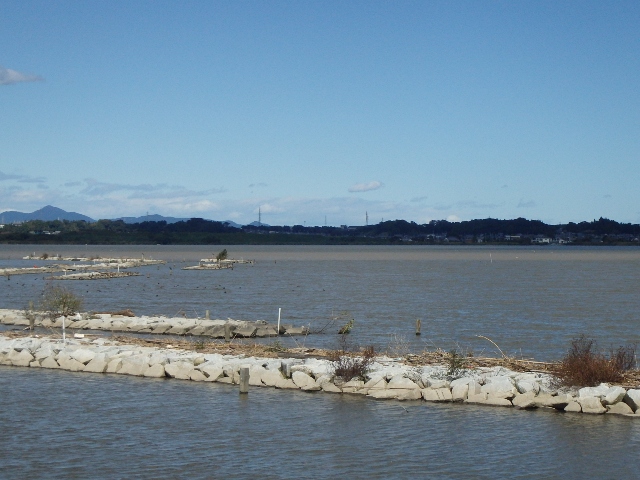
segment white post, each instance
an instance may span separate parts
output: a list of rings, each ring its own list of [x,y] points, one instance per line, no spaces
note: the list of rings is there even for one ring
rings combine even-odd
[[[65,324],[66,316],[63,315],[62,318],[63,318],[62,323],[62,331],[63,341],[63,345],[66,346],[66,341]]]
[[[277,331],[277,335],[281,334],[280,333],[280,329],[281,313],[281,308],[279,308],[278,314]]]

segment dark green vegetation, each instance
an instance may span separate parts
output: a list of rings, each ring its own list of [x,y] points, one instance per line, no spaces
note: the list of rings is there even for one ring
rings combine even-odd
[[[607,355],[599,351],[595,341],[583,335],[572,340],[569,350],[557,367],[555,373],[562,385],[569,386],[596,386],[602,383],[618,382],[622,380],[624,372],[628,371],[634,368],[636,360],[636,345],[624,346],[614,349]]]
[[[556,243],[618,245],[639,245],[640,224],[625,224],[602,218],[589,222],[571,223],[560,225],[548,225],[540,221],[521,218],[511,220],[485,219],[451,223],[445,220],[435,220],[423,225],[401,220],[381,222],[375,225],[330,227],[282,226],[246,226],[238,229],[225,223],[196,218],[169,224],[165,221],[128,224],[121,220],[101,220],[92,223],[84,221],[31,221],[18,224],[9,224],[0,229],[0,243],[59,244],[279,244],[453,244],[541,244]]]

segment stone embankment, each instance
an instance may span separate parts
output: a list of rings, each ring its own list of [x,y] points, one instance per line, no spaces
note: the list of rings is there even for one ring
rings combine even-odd
[[[81,372],[123,374],[144,377],[167,378],[195,381],[240,384],[240,368],[249,367],[249,384],[254,386],[359,395],[380,399],[421,400],[432,402],[451,402],[530,409],[543,408],[567,412],[579,412],[595,414],[616,414],[640,419],[640,389],[628,389],[604,384],[568,392],[559,392],[551,387],[550,376],[538,373],[518,373],[499,367],[475,369],[456,379],[447,378],[445,368],[440,366],[411,367],[388,357],[378,357],[363,380],[344,381],[334,376],[331,361],[316,358],[294,359],[280,359],[211,354],[167,348],[143,347],[117,343],[101,338],[92,341],[85,339],[73,339],[64,344],[58,339],[29,337],[11,339],[0,335],[0,365],[59,369]]]
[[[132,317],[114,314],[102,313],[91,314],[85,313],[67,317],[65,321],[65,328],[83,330],[101,330],[114,332],[131,333],[182,335],[201,336],[215,338],[235,338],[269,337],[277,335],[277,326],[262,320],[254,321],[237,320],[229,319],[225,320],[219,319],[214,320],[194,318],[146,316]],[[16,310],[0,309],[0,324],[29,327],[30,323],[24,311]],[[55,328],[63,328],[63,318],[52,319],[34,312],[36,327]],[[309,333],[308,327],[298,327],[288,324],[280,324],[280,334],[295,335],[305,335]]]
[[[9,267],[0,269],[0,275],[10,276],[12,275],[54,273],[72,271],[102,270],[115,269],[119,270],[124,269],[165,264],[167,262],[162,260],[140,259],[101,259],[99,261],[94,259],[93,263],[79,264],[56,264],[40,267],[36,266],[30,267]],[[87,258],[82,261],[89,261]]]

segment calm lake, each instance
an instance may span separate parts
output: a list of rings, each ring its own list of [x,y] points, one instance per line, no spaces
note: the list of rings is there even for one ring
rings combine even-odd
[[[605,416],[597,417],[494,408],[376,401],[360,397],[255,389],[242,398],[232,386],[0,367],[0,478],[255,478],[345,477],[350,478],[405,478],[418,475],[439,478],[568,478],[637,476],[640,421]],[[499,355],[497,348],[477,335],[489,337],[507,354],[543,360],[560,359],[571,338],[585,332],[606,348],[640,341],[640,248],[631,247],[425,247],[227,246],[231,258],[255,259],[257,263],[219,271],[185,271],[181,268],[220,251],[224,246],[45,246],[0,245],[0,267],[46,265],[52,262],[21,260],[30,253],[156,258],[169,261],[166,265],[138,268],[142,276],[111,280],[55,282],[81,295],[88,311],[131,309],[137,314],[204,316],[209,309],[211,317],[274,321],[281,307],[284,322],[320,329],[336,316],[342,317],[322,334],[285,339],[286,343],[334,347],[339,323],[355,318],[351,341],[391,353],[428,348],[461,349],[484,355]],[[0,308],[22,308],[39,297],[46,282],[41,275],[0,276]],[[414,336],[415,318],[422,318],[422,336]]]

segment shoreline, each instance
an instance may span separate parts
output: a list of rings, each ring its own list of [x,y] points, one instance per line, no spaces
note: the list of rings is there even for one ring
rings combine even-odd
[[[286,352],[274,352],[269,356],[247,355],[246,347],[231,353],[207,353],[175,347],[167,342],[160,346],[149,341],[119,337],[115,340],[102,337],[67,339],[66,344],[57,338],[3,332],[10,335],[0,335],[0,365],[58,369],[76,372],[122,374],[145,377],[240,384],[240,368],[248,367],[250,386],[318,392],[360,395],[383,400],[442,402],[508,407],[520,409],[551,409],[556,411],[595,414],[612,414],[640,419],[640,389],[606,385],[576,389],[555,389],[551,374],[540,372],[518,372],[502,366],[478,366],[460,371],[455,377],[448,376],[446,365],[413,365],[399,358],[376,355],[364,378],[347,380],[333,375],[334,362],[321,356],[325,351],[305,348],[286,357]]]

